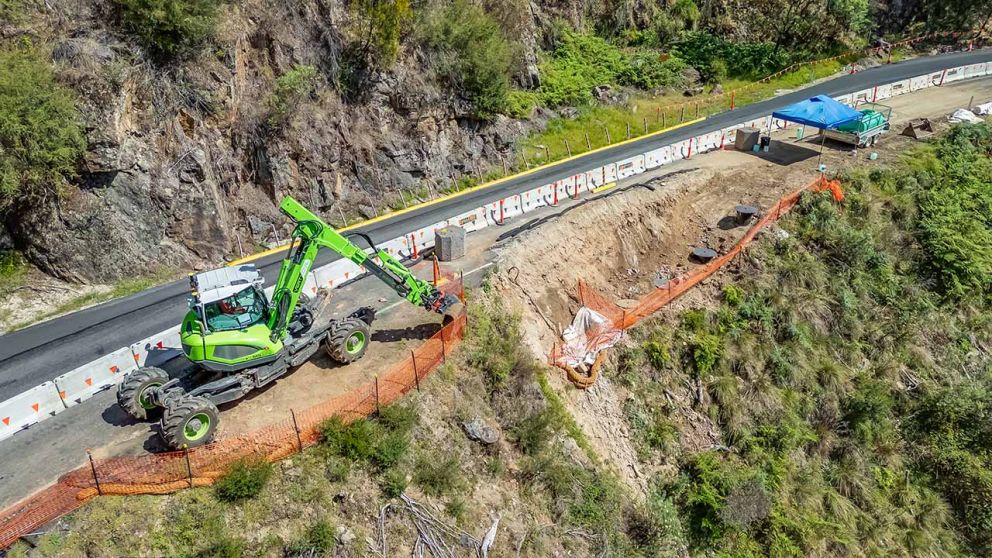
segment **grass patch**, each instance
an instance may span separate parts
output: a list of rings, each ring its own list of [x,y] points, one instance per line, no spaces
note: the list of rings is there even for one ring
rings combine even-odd
[[[30,319],[15,324],[10,327],[8,331],[15,331],[36,323],[115,299],[126,297],[173,280],[178,276],[172,271],[163,270],[154,274],[143,277],[123,280],[114,284],[109,291],[88,293],[73,298],[58,305],[53,309],[34,316]]]
[[[13,250],[7,251],[0,251],[0,291],[9,292],[13,289],[22,285],[28,269],[27,263],[21,253]]]
[[[670,91],[663,95],[635,97],[627,106],[593,106],[581,108],[577,118],[558,118],[549,122],[545,130],[527,138],[520,143],[516,163],[520,169],[550,163],[569,156],[604,147],[623,140],[665,130],[684,122],[729,110],[731,101],[730,91],[735,90],[734,105],[740,107],[772,97],[777,90],[803,87],[816,80],[836,74],[849,61],[833,60],[814,63],[765,83],[756,83],[750,80],[734,79],[727,80],[722,84],[725,94],[721,96],[702,95],[694,98],[685,98],[680,91]]]
[[[325,476],[334,483],[336,479],[345,480],[352,465],[362,466],[378,477],[380,486],[386,496],[397,497],[406,489],[408,482],[404,464],[407,460],[411,445],[411,434],[417,422],[417,408],[409,403],[396,403],[382,409],[377,417],[358,420],[346,425],[336,416],[321,426],[324,457],[327,463]]]
[[[593,463],[597,463],[599,459],[594,449],[574,418],[568,411],[564,403],[550,384],[545,371],[541,368],[536,376],[541,392],[547,402],[547,411],[548,419],[561,427],[577,444],[586,454]]]

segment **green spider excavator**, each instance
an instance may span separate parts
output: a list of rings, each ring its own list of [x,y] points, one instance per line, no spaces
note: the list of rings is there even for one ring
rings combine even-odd
[[[367,349],[375,309],[363,307],[340,319],[326,316],[327,290],[323,290],[312,300],[302,292],[319,248],[330,249],[374,275],[411,303],[445,316],[445,323],[463,312],[459,298],[441,293],[433,284],[415,277],[397,258],[377,247],[366,234],[341,235],[292,198],[285,197],[279,209],[296,223],[287,256],[283,261],[270,299],[261,288],[264,280],[254,265],[227,267],[191,275],[189,309],[179,329],[184,354],[195,366],[194,372],[172,380],[167,372],[157,367],[141,367],[129,373],[117,389],[118,404],[132,417],[145,420],[161,410],[161,436],[170,449],[193,447],[212,441],[219,421],[218,405],[234,401],[264,386],[311,358],[322,344],[330,358],[344,364],[360,359]],[[362,237],[372,249],[372,255],[348,239],[348,235]]]

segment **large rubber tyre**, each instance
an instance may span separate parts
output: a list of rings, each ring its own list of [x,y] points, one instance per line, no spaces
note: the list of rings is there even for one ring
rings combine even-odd
[[[326,337],[324,345],[328,356],[339,363],[346,364],[359,360],[366,352],[370,339],[370,328],[365,322],[356,318],[348,318],[338,322]]]
[[[117,399],[119,406],[132,417],[139,420],[148,420],[160,410],[148,400],[148,391],[153,388],[161,386],[170,380],[169,375],[162,369],[155,367],[142,367],[127,374],[123,382],[118,386]]]
[[[184,398],[178,402],[166,408],[161,421],[161,436],[170,449],[179,450],[185,447],[190,448],[205,444],[213,440],[219,420],[219,412],[217,408],[211,401],[204,397],[195,396]]]

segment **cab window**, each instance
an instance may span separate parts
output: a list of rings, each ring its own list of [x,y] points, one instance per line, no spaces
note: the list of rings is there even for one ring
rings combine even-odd
[[[265,312],[265,302],[262,294],[253,287],[249,287],[229,297],[203,305],[204,313],[207,324],[211,331],[221,331],[243,329],[261,321]]]

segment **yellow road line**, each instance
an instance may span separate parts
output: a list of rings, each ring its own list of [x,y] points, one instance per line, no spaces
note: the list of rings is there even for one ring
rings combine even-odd
[[[617,182],[614,181],[595,188],[590,192],[595,193],[599,193],[610,189],[617,186]]]
[[[549,163],[518,173],[453,193],[397,211],[392,212],[338,229],[338,232],[345,232],[401,215],[429,206],[462,196],[473,192],[492,187],[510,180],[526,176],[551,167],[586,156],[662,134],[703,121],[705,116],[647,134],[591,150]],[[286,249],[287,243],[279,246],[238,259],[228,263],[228,266],[240,265]]]

